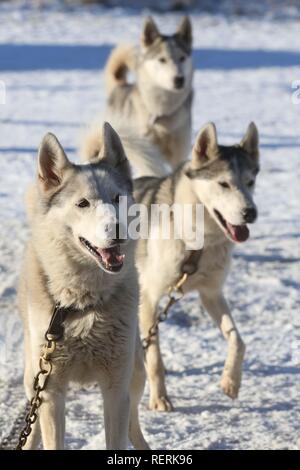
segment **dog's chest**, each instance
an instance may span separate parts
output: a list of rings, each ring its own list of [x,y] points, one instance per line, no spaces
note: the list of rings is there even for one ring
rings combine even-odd
[[[196,272],[188,280],[185,287],[186,292],[203,287],[215,288],[221,285],[224,281],[227,275],[229,269],[231,256],[231,246],[225,243],[204,248],[199,258]]]
[[[90,311],[81,318],[70,318],[66,320],[64,339],[58,343],[55,355],[55,363],[63,368],[69,367],[82,368],[87,374],[94,368],[109,369],[120,357],[124,352],[128,338],[128,326],[124,320],[108,312],[104,313],[95,311]]]

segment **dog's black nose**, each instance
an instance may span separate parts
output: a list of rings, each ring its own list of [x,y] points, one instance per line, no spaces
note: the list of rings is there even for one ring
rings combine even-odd
[[[183,87],[184,85],[184,77],[182,76],[176,76],[174,79],[174,85],[176,89],[179,89]]]
[[[249,223],[253,223],[256,220],[257,216],[257,212],[256,208],[252,208],[254,207],[250,208],[245,208],[243,211],[243,215],[245,222]]]

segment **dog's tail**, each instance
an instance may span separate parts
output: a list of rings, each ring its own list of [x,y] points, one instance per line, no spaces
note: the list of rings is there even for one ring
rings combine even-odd
[[[119,127],[114,125],[115,130],[118,132],[128,159],[132,167],[134,178],[145,176],[155,176],[160,177],[165,175],[170,171],[165,162],[158,147],[145,138],[142,138],[135,135],[128,129]],[[102,145],[102,126],[98,124],[93,124],[84,137],[81,144],[80,149],[81,160],[85,163],[91,162],[100,153]]]
[[[116,86],[127,85],[127,74],[129,70],[133,71],[136,69],[137,57],[137,47],[130,45],[120,45],[113,49],[108,59],[105,69],[105,80],[106,88],[109,95]]]

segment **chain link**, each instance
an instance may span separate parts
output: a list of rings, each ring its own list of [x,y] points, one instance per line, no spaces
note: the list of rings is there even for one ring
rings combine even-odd
[[[0,445],[0,451],[3,450],[15,450],[18,442],[18,438],[20,431],[20,429],[22,429],[25,418],[29,410],[30,405],[29,401],[25,407],[18,415],[15,420],[13,424],[10,432],[3,440]]]
[[[32,427],[36,421],[38,417],[37,411],[41,405],[42,401],[41,392],[46,388],[49,377],[52,371],[52,367],[51,356],[55,350],[56,346],[56,340],[48,340],[46,344],[43,346],[39,362],[39,371],[34,379],[33,386],[35,393],[33,397],[30,402],[30,407],[28,412],[25,417],[25,425],[22,430],[20,434],[16,450],[22,450],[26,443],[28,438],[32,431]]]
[[[56,348],[57,341],[63,338],[64,332],[64,321],[72,306],[66,307],[62,307],[59,302],[55,302],[50,322],[47,330],[45,334],[46,343],[43,345],[39,361],[39,370],[37,374],[34,378],[33,385],[34,395],[23,412],[19,414],[13,425],[10,433],[0,444],[0,450],[13,449],[18,450],[22,450],[26,443],[28,437],[32,431],[32,427],[38,418],[38,410],[42,403],[41,392],[46,388],[49,377],[52,371],[52,355]],[[25,420],[25,427],[23,424]]]

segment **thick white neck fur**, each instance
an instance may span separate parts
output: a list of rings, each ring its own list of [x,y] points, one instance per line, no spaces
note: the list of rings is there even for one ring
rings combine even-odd
[[[191,87],[187,86],[183,89],[179,91],[174,91],[161,88],[154,84],[153,83],[145,70],[141,68],[138,72],[137,79],[138,89],[144,104],[151,116],[160,117],[164,116],[164,117],[173,115],[183,104],[191,93]]]

